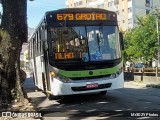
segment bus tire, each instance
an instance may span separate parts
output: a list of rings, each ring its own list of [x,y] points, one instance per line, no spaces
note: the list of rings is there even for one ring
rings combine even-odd
[[[50,100],[55,100],[57,98],[55,96],[49,93],[47,93],[47,98]]]
[[[102,91],[98,94],[101,95],[106,95],[107,93],[107,91]]]
[[[44,73],[42,73],[42,81],[43,87],[43,91],[46,92],[46,88],[45,77]]]

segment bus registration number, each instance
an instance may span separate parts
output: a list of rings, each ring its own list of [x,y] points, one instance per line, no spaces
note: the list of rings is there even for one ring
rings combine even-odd
[[[98,87],[98,83],[95,83],[91,84],[86,84],[86,88],[97,88]]]

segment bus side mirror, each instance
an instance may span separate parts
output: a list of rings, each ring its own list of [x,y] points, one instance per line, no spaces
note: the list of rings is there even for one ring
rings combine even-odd
[[[121,49],[124,50],[124,46],[123,37],[123,33],[121,31],[119,34],[120,41]]]
[[[40,35],[42,43],[43,42],[45,50],[49,49],[48,48],[47,40],[45,36],[45,34],[46,30],[44,29],[41,30],[41,35]]]
[[[41,31],[40,38],[41,36],[41,41],[45,41],[46,40],[45,37],[45,29],[42,29]]]

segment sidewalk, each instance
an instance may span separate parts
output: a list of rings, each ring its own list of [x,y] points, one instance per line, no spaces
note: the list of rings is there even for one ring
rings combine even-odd
[[[152,84],[146,83],[142,81],[143,82],[135,81],[125,81],[126,84],[129,84],[139,86],[149,87],[156,88],[160,88],[160,84]]]

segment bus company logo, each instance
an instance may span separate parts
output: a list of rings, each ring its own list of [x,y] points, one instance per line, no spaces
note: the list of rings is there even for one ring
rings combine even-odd
[[[93,75],[93,71],[89,71],[89,74],[92,75]]]
[[[11,112],[2,112],[2,117],[12,117],[11,114]]]

